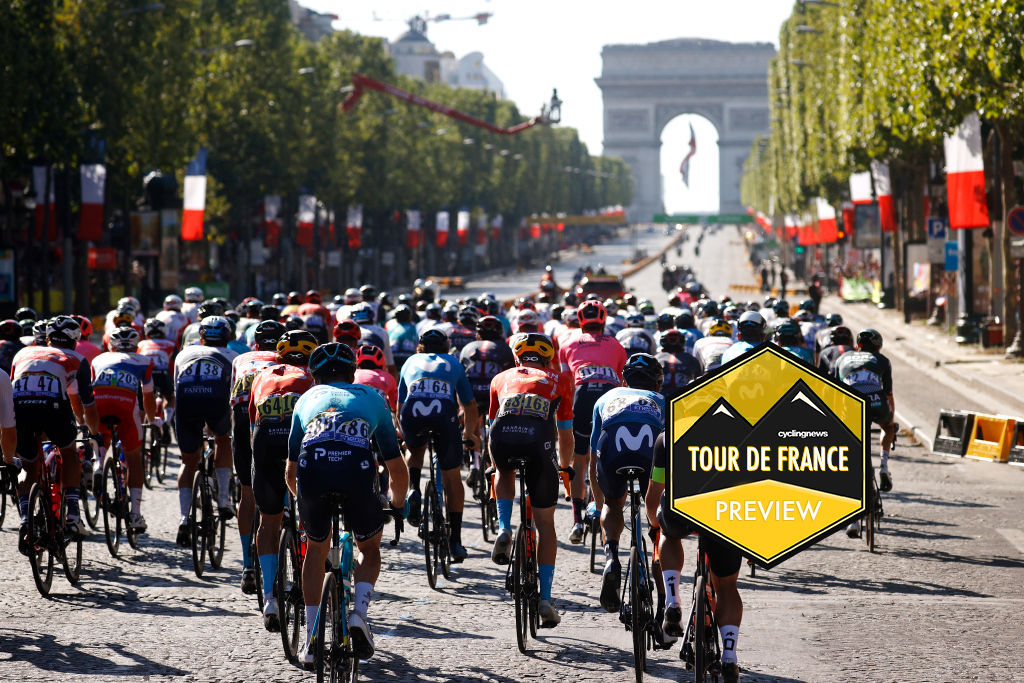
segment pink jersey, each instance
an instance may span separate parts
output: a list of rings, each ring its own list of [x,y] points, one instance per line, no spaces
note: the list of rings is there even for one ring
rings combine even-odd
[[[84,339],[77,342],[75,351],[87,359],[90,363],[102,352],[100,348],[88,340]]]
[[[251,351],[238,355],[232,362],[232,369],[230,405],[233,407],[244,404],[248,406],[252,384],[257,374],[264,369],[277,364],[277,354],[272,351]]]
[[[574,385],[590,382],[598,382],[616,385],[622,385],[622,372],[627,359],[626,353],[621,344],[612,336],[582,332],[560,348],[558,355],[559,362],[562,369],[572,374]]]
[[[112,400],[135,406],[140,392],[151,393],[154,387],[152,376],[153,364],[151,358],[136,353],[114,352],[105,352],[96,357],[92,365],[94,393],[98,401]]]
[[[392,411],[396,411],[398,394],[397,383],[393,376],[385,370],[375,369],[356,369],[354,383],[361,385],[368,386],[376,390],[387,402]]]
[[[177,349],[176,343],[168,339],[146,339],[139,342],[138,346],[137,353],[144,356],[150,357],[153,361],[154,371],[163,372],[169,372],[171,367],[171,361]]]

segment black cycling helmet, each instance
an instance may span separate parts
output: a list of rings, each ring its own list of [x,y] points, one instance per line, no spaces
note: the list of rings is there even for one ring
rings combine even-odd
[[[644,353],[637,353],[630,356],[623,370],[623,377],[629,387],[657,391],[661,388],[663,380],[663,369],[659,361],[654,356]]]
[[[281,307],[288,305],[288,297],[283,293],[280,292],[273,294],[271,301],[273,305]]]
[[[324,375],[336,374],[354,370],[356,366],[356,355],[353,349],[341,343],[333,342],[316,347],[310,356],[308,367],[315,380]]]
[[[748,342],[759,342],[763,341],[766,322],[759,312],[752,311],[747,311],[741,315],[737,323],[737,331],[739,339]]]
[[[291,330],[301,330],[305,329],[305,321],[299,316],[295,314],[287,316],[284,322],[286,329]]]
[[[491,316],[484,316],[478,321],[476,326],[477,332],[482,340],[497,341],[503,339],[504,333],[504,328],[501,322],[497,317]]]
[[[657,330],[660,331],[664,331],[673,328],[675,325],[675,318],[671,313],[664,312],[657,316],[656,322]]]
[[[34,327],[38,324],[35,320],[26,318],[18,322],[22,332],[22,336],[29,336],[34,334]],[[45,345],[45,325],[42,335],[42,341]]]
[[[883,339],[880,333],[876,330],[872,328],[866,328],[858,333],[856,341],[858,349],[870,352],[875,352],[880,351],[883,345]]]
[[[783,299],[779,299],[772,305],[772,309],[778,317],[789,317],[789,303]]]
[[[303,297],[301,293],[293,290],[288,293],[287,298],[287,303],[290,305],[299,305],[303,303]]]
[[[286,332],[287,330],[284,325],[276,320],[264,320],[256,325],[254,331],[254,343],[257,350],[266,351],[271,351],[276,349],[277,343]]]
[[[799,324],[795,321],[791,319],[784,319],[781,323],[776,326],[774,332],[776,340],[780,345],[802,345],[803,341]]]
[[[806,299],[800,303],[800,309],[808,311],[813,314],[817,315],[817,305],[813,299]]]
[[[217,315],[211,315],[202,319],[199,324],[199,332],[200,338],[210,346],[224,346],[230,340],[232,325],[228,319]]]
[[[832,345],[841,346],[854,346],[854,341],[852,331],[849,327],[842,325],[836,325],[830,332],[829,338]]]
[[[275,305],[264,305],[260,308],[259,317],[261,321],[279,321],[281,314],[281,308]]]
[[[825,325],[828,327],[835,327],[843,324],[843,320],[842,316],[838,313],[831,313],[826,316],[825,321]]]
[[[431,302],[426,305],[424,309],[425,317],[434,320],[441,320],[442,310],[441,305],[435,302]]]
[[[312,355],[318,347],[318,341],[312,333],[305,330],[291,330],[283,333],[277,341],[274,347],[278,355],[286,364],[301,366],[306,366]]]
[[[472,328],[476,328],[480,318],[479,312],[475,307],[467,305],[460,309],[457,317],[458,323],[466,327]]]
[[[437,353],[441,354],[448,353],[450,346],[450,341],[447,335],[441,330],[437,328],[430,328],[421,334],[418,341],[419,345],[422,346],[424,352],[429,353]]]
[[[224,310],[218,301],[211,299],[204,302],[197,307],[197,319],[201,320],[207,317],[216,316],[223,316]]]
[[[258,299],[254,298],[244,303],[243,309],[246,315],[251,318],[259,318],[264,303]]]
[[[702,308],[704,318],[713,317],[718,317],[720,311],[718,303],[713,300],[704,301]]]
[[[695,327],[695,319],[692,311],[687,309],[678,314],[675,319],[675,327],[679,329],[691,329]]]
[[[365,302],[373,301],[377,296],[377,290],[375,286],[370,284],[363,284],[359,289],[359,291],[362,296],[362,300]]]
[[[0,340],[11,341],[18,341],[22,333],[21,327],[16,320],[10,319],[6,319],[0,322]]]
[[[659,343],[662,349],[669,352],[676,352],[684,350],[685,346],[685,335],[678,329],[673,328],[662,332],[659,337]]]
[[[14,319],[18,321],[27,320],[31,320],[35,321],[39,320],[39,315],[35,310],[29,307],[22,307],[16,311]]]
[[[405,324],[411,323],[412,319],[412,310],[407,304],[399,304],[393,311],[393,317],[398,323]]]

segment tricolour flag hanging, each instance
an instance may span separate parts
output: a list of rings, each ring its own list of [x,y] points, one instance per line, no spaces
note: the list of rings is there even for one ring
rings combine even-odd
[[[36,207],[34,211],[34,240],[41,240],[43,233],[43,224],[48,220],[46,241],[52,241],[56,239],[55,190],[51,166],[33,166],[33,187],[36,197]],[[43,198],[46,191],[46,182],[49,175],[49,198]]]
[[[265,246],[276,248],[279,244],[282,227],[282,222],[280,217],[281,211],[281,195],[266,195],[264,198],[264,216]]]
[[[871,174],[868,170],[864,172],[855,173],[850,176],[850,189],[851,201],[856,205],[871,204],[873,201],[871,182]]]
[[[989,217],[986,197],[980,121],[976,112],[966,117],[960,126],[944,140],[947,188],[950,227],[956,229],[989,227]]]
[[[814,201],[819,227],[820,242],[828,244],[835,242],[837,238],[837,231],[836,212],[833,206],[825,199],[821,197],[816,197]]]
[[[306,247],[312,246],[313,240],[313,228],[315,220],[316,202],[315,196],[310,194],[303,194],[299,196],[299,201],[296,240],[296,245]]]
[[[498,241],[500,240],[503,223],[503,218],[501,214],[494,215],[491,225],[491,237],[492,241]]]
[[[207,149],[201,146],[196,156],[187,166],[184,184],[184,196],[182,224],[182,239],[186,241],[197,241],[202,239],[205,206]]]
[[[874,183],[875,193],[878,201],[881,231],[887,233],[896,231],[896,224],[892,193],[889,163],[875,160],[871,164],[871,172]]]
[[[360,249],[362,245],[361,236],[363,221],[363,208],[361,204],[354,206],[349,206],[347,210],[346,231],[349,250],[356,250]]]
[[[476,245],[485,245],[487,242],[488,216],[485,212],[481,212],[478,218],[476,233]]]
[[[458,244],[461,246],[467,246],[469,239],[469,230],[471,221],[470,211],[464,207],[457,212],[457,230]]]
[[[690,159],[695,155],[696,149],[695,133],[690,123],[690,131],[691,135],[689,143],[689,150],[682,161],[679,169],[684,185],[688,186],[688,176]]]
[[[101,239],[102,235],[104,212],[104,193],[106,173],[106,167],[102,164],[83,164],[80,169],[81,195],[81,210],[79,218],[78,238],[83,241],[97,241]]]
[[[419,247],[420,243],[421,229],[422,228],[420,211],[411,209],[406,211],[407,226],[406,239],[406,247],[411,249]]]
[[[540,239],[542,230],[541,224],[537,223],[530,223],[530,230],[529,234],[532,239]]]
[[[797,217],[791,214],[786,214],[784,218],[785,235],[785,239],[790,240],[798,234],[799,226],[799,222]]]
[[[435,244],[439,247],[443,247],[447,246],[449,227],[449,213],[446,211],[441,211],[436,214],[435,233]]]

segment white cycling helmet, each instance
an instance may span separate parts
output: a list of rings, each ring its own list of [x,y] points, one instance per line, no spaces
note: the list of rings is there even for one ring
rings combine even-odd
[[[163,306],[164,310],[169,310],[180,311],[183,302],[181,297],[175,294],[171,294],[164,298]]]
[[[361,292],[355,288],[347,288],[344,294],[344,304],[349,305],[356,304],[362,302],[363,298]]]
[[[185,289],[184,296],[185,301],[195,303],[202,302],[205,298],[202,290],[198,287],[189,287]]]

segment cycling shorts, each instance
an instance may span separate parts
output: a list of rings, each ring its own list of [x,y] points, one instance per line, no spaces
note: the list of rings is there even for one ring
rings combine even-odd
[[[478,410],[478,413],[483,416],[487,416],[489,411],[490,399],[490,391],[489,386],[484,390],[480,390],[478,391],[474,389],[474,396]]]
[[[880,392],[867,394],[868,402],[868,421],[885,427],[894,421],[894,402],[892,394],[887,395]]]
[[[515,471],[513,460],[526,457],[525,480],[532,504],[539,509],[556,505],[558,495],[559,479],[555,458],[556,436],[550,421],[514,415],[497,418],[491,426],[489,433],[489,445],[491,457],[498,469],[504,472]]]
[[[598,440],[598,453],[596,468],[599,488],[607,499],[621,499],[627,494],[627,478],[616,471],[621,468],[632,466],[640,467],[644,470],[638,477],[641,493],[646,491],[652,467],[654,439],[647,440],[641,436],[645,430],[650,434],[651,426],[644,424],[612,424],[602,431]],[[636,450],[624,441],[641,441],[642,445]],[[629,439],[619,438],[627,434]]]
[[[167,399],[173,399],[174,395],[173,385],[173,381],[168,371],[159,371],[155,370],[152,375],[154,386],[154,390],[157,395]]]
[[[208,427],[215,436],[224,436],[231,431],[231,410],[226,396],[218,399],[189,398],[180,401],[175,410],[175,425],[180,453],[195,453],[202,449],[204,427]]]
[[[257,424],[252,436],[251,463],[249,477],[257,507],[262,514],[273,515],[282,513],[286,495],[285,468],[288,457],[288,442],[290,422],[275,423]]]
[[[320,543],[330,536],[332,515],[339,500],[346,528],[351,530],[357,541],[365,541],[380,533],[387,518],[382,508],[382,501],[375,488],[377,472],[376,461],[372,452],[343,442],[319,441],[312,447],[319,457],[307,452],[305,447],[301,448],[298,457],[297,494],[298,511],[309,540]]]
[[[742,560],[742,554],[732,546],[720,540],[711,534],[707,534],[703,539],[704,548],[708,556],[710,570],[715,576],[722,577],[732,576],[739,571]],[[662,534],[671,539],[681,539],[696,531],[689,522],[665,513],[666,495],[663,491],[657,517]]]
[[[461,429],[458,418],[458,410],[455,403],[438,399],[411,399],[402,405],[399,420],[406,445],[411,449],[423,448],[429,440],[429,433],[432,429],[436,434],[435,446],[440,467],[444,471],[462,467],[462,450]]]
[[[235,471],[242,486],[252,486],[252,468],[253,448],[251,442],[248,403],[235,405],[232,411],[232,457]]]
[[[59,448],[63,448],[73,445],[77,434],[75,417],[68,400],[33,400],[14,402],[17,437],[16,455],[27,463],[34,462],[39,455],[41,439],[49,440]]]
[[[118,421],[117,432],[123,448],[126,452],[139,448],[142,444],[142,433],[141,414],[136,403],[117,399],[107,399],[100,397],[96,397],[95,403],[100,420],[100,427],[99,431],[104,437],[104,444],[111,445],[112,428],[104,423],[104,418],[114,418]]]
[[[593,418],[594,405],[603,394],[616,386],[605,382],[585,382],[576,386],[573,401],[573,419],[574,453],[578,455],[584,455],[589,452]]]

